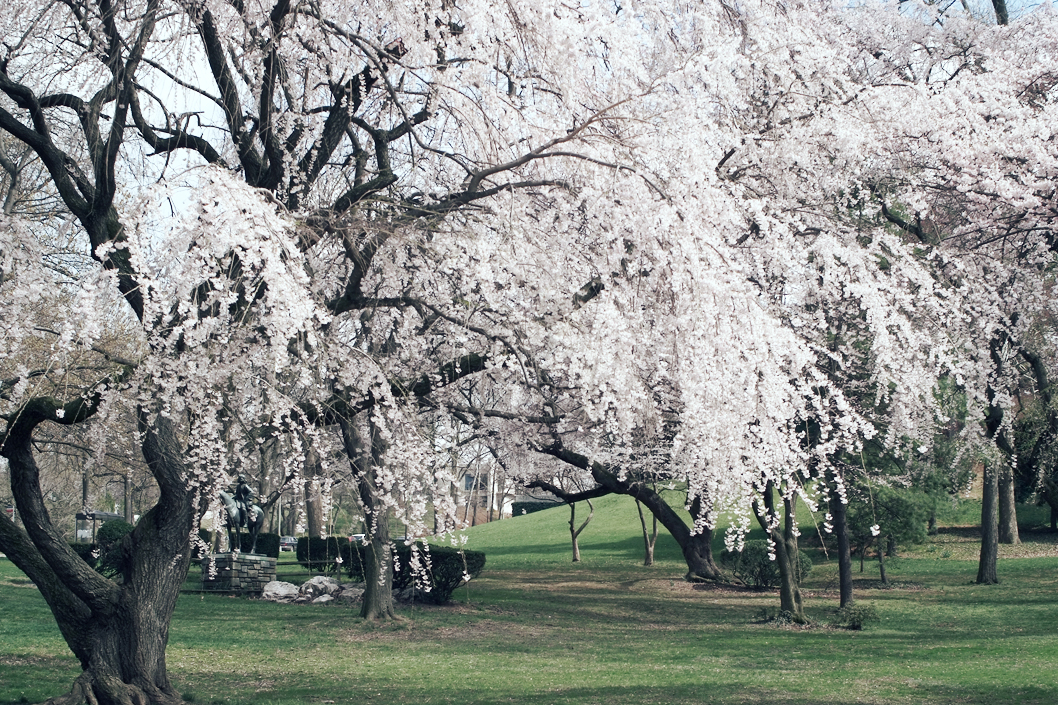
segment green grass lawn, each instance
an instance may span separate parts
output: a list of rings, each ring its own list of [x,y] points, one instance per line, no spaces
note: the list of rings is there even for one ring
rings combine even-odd
[[[643,704],[724,703],[1058,703],[1058,551],[1054,534],[1027,532],[1023,546],[1001,548],[1000,586],[975,586],[976,554],[972,531],[949,529],[887,564],[892,589],[879,589],[874,562],[857,578],[857,600],[875,606],[881,620],[860,633],[829,627],[836,604],[836,566],[818,547],[810,549],[817,564],[805,586],[811,628],[779,627],[757,621],[760,609],[777,607],[777,594],[686,584],[677,546],[666,533],[658,540],[657,565],[645,568],[635,504],[624,497],[596,501],[596,518],[581,536],[582,564],[571,564],[566,509],[561,508],[470,529],[467,546],[487,552],[486,570],[447,607],[403,607],[400,623],[379,625],[361,623],[354,608],[330,605],[281,605],[213,595],[183,594],[172,627],[168,659],[172,679],[190,703],[276,703]],[[0,703],[37,702],[65,691],[78,672],[36,590],[5,560],[0,560]],[[280,572],[295,579],[307,577],[297,565],[283,565]],[[806,544],[815,530],[804,526]]]

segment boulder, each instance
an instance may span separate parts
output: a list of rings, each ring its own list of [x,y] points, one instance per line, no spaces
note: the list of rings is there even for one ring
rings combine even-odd
[[[342,601],[355,602],[361,600],[365,591],[364,588],[350,584],[349,586],[344,586],[340,592],[335,595],[335,599]]]
[[[265,584],[261,597],[261,599],[271,601],[287,603],[292,602],[300,596],[299,587],[291,583],[280,581],[272,581]]]
[[[410,586],[405,588],[393,590],[393,596],[394,600],[404,603],[409,603],[414,601],[416,596],[416,590],[414,586]]]
[[[316,576],[311,579],[302,585],[300,589],[301,595],[310,599],[310,601],[322,595],[332,596],[341,589],[338,583],[334,578],[326,576]]]
[[[330,595],[324,594],[312,600],[312,604],[321,604],[329,602],[334,601],[334,597]]]

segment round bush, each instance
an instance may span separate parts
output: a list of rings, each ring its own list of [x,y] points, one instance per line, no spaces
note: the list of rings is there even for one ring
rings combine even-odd
[[[486,558],[483,552],[440,546],[431,546],[427,549],[422,542],[416,542],[417,550],[421,553],[420,564],[422,569],[419,575],[413,575],[411,568],[411,557],[412,547],[399,540],[394,547],[394,557],[398,567],[394,574],[393,585],[398,590],[414,585],[419,588],[415,599],[420,602],[443,604],[449,601],[457,588],[464,584],[466,576],[477,577],[484,567]],[[355,541],[342,546],[343,566],[353,580],[365,580],[364,572],[370,547]],[[428,550],[429,559],[424,558]]]
[[[781,580],[778,562],[770,559],[767,540],[751,540],[745,542],[743,550],[739,552],[725,550],[721,552],[721,561],[725,567],[746,584],[761,590],[777,586]],[[798,582],[802,581],[811,571],[812,563],[809,557],[799,550],[798,555],[799,570]]]

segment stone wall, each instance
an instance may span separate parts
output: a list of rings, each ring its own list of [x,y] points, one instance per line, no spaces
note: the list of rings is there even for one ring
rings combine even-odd
[[[207,591],[228,592],[242,594],[260,594],[267,583],[276,580],[276,558],[262,555],[239,553],[212,554],[202,560],[202,589]]]

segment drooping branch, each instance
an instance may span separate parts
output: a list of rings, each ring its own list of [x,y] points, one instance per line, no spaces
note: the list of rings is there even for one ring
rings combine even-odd
[[[62,535],[53,525],[43,499],[44,494],[40,484],[40,472],[32,452],[32,435],[35,428],[44,421],[66,424],[79,423],[96,412],[102,394],[98,391],[87,398],[81,397],[64,404],[51,397],[37,397],[25,402],[8,420],[8,425],[0,440],[0,454],[8,460],[12,491],[28,536],[50,569],[76,596],[96,613],[105,614],[115,603],[118,586],[96,572],[72,550]]]

